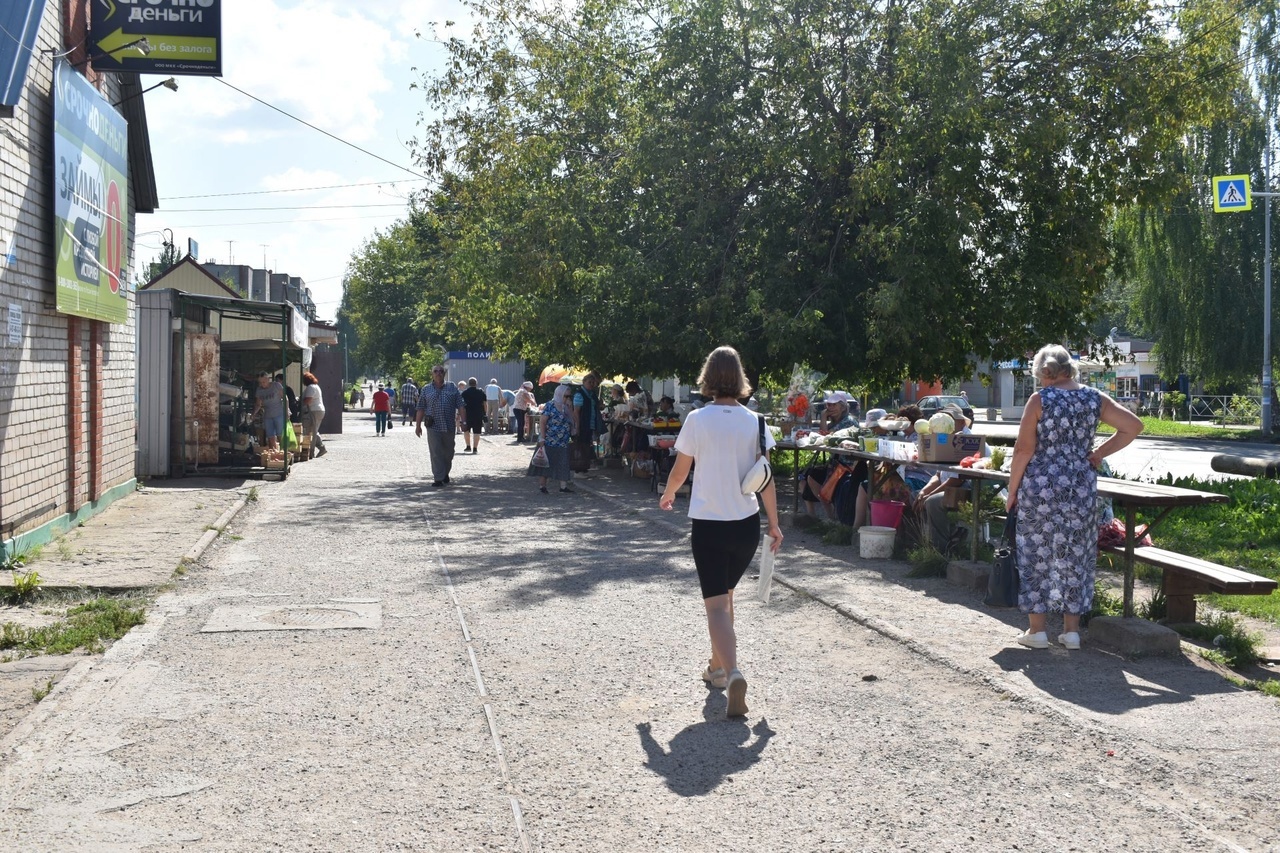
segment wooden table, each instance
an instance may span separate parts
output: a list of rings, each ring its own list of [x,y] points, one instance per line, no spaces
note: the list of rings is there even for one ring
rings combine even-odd
[[[1140,508],[1160,509],[1158,515],[1147,525],[1146,532],[1150,532],[1176,508],[1230,502],[1227,495],[1144,482],[1099,477],[1097,481],[1098,496],[1107,498],[1124,511],[1125,543],[1123,566],[1124,578],[1124,615],[1131,618],[1134,614],[1133,598],[1137,513]],[[905,464],[931,471],[950,473],[970,482],[973,512],[973,532],[970,538],[971,558],[976,561],[982,485],[989,482],[1004,487],[1009,481],[1010,473],[985,469],[964,468],[957,465],[888,459],[862,450],[850,450],[834,447],[813,446],[804,448],[828,453],[835,456],[865,460],[870,463],[881,462],[894,466]],[[792,442],[778,443],[779,448],[793,450],[797,468],[799,448]],[[798,513],[799,492],[797,488],[795,508]]]

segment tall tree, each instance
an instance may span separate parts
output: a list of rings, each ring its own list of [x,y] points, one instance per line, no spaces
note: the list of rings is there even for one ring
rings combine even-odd
[[[448,69],[424,85],[437,119],[425,125],[418,149],[422,163],[448,178],[448,239],[442,244],[454,315],[464,329],[508,352],[565,357],[626,372],[687,375],[712,345],[734,342],[754,366],[781,369],[808,359],[840,378],[890,386],[902,378],[967,375],[970,360],[1006,356],[1082,334],[1112,258],[1111,213],[1117,204],[1157,198],[1170,189],[1161,159],[1205,105],[1205,59],[1158,5],[1142,0],[1079,0],[1051,4],[1030,0],[828,0],[588,0],[570,10],[538,11],[513,0],[477,1],[475,37],[451,42]]]

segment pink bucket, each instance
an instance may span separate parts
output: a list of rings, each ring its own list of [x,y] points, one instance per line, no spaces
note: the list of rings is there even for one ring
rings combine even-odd
[[[899,501],[874,500],[870,501],[870,523],[875,526],[893,528],[897,528],[904,512],[905,504]]]

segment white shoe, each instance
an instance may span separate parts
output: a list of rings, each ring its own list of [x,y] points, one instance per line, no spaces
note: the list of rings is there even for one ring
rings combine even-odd
[[[1016,642],[1025,647],[1036,649],[1048,649],[1049,643],[1046,632],[1041,631],[1036,633],[1027,632],[1016,638]]]
[[[727,681],[727,675],[722,667],[712,670],[709,665],[703,672],[701,676],[703,681],[710,687],[717,689],[725,689]]]
[[[1081,648],[1080,641],[1080,637],[1078,632],[1061,633],[1057,639],[1058,643],[1067,649],[1072,650],[1077,650]]]
[[[745,700],[747,689],[747,681],[738,669],[734,669],[728,675],[726,688],[727,700],[726,717],[745,716],[748,710]]]

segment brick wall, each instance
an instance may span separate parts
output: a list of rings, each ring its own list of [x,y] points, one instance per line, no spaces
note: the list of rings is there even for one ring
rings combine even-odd
[[[135,305],[131,296],[128,324],[113,325],[65,316],[55,310],[52,224],[52,58],[41,51],[65,51],[64,22],[82,21],[88,0],[54,1],[48,3],[20,105],[0,129],[0,492],[0,539],[6,539],[55,519],[134,476]],[[10,344],[8,329],[11,304],[22,311],[21,343]],[[119,99],[119,88],[112,74],[102,74],[96,82],[111,103]],[[102,437],[96,461],[89,457],[91,430]],[[71,424],[80,423],[82,439],[73,443]],[[132,207],[128,265],[133,266]],[[81,350],[80,364],[72,363],[73,343]]]

